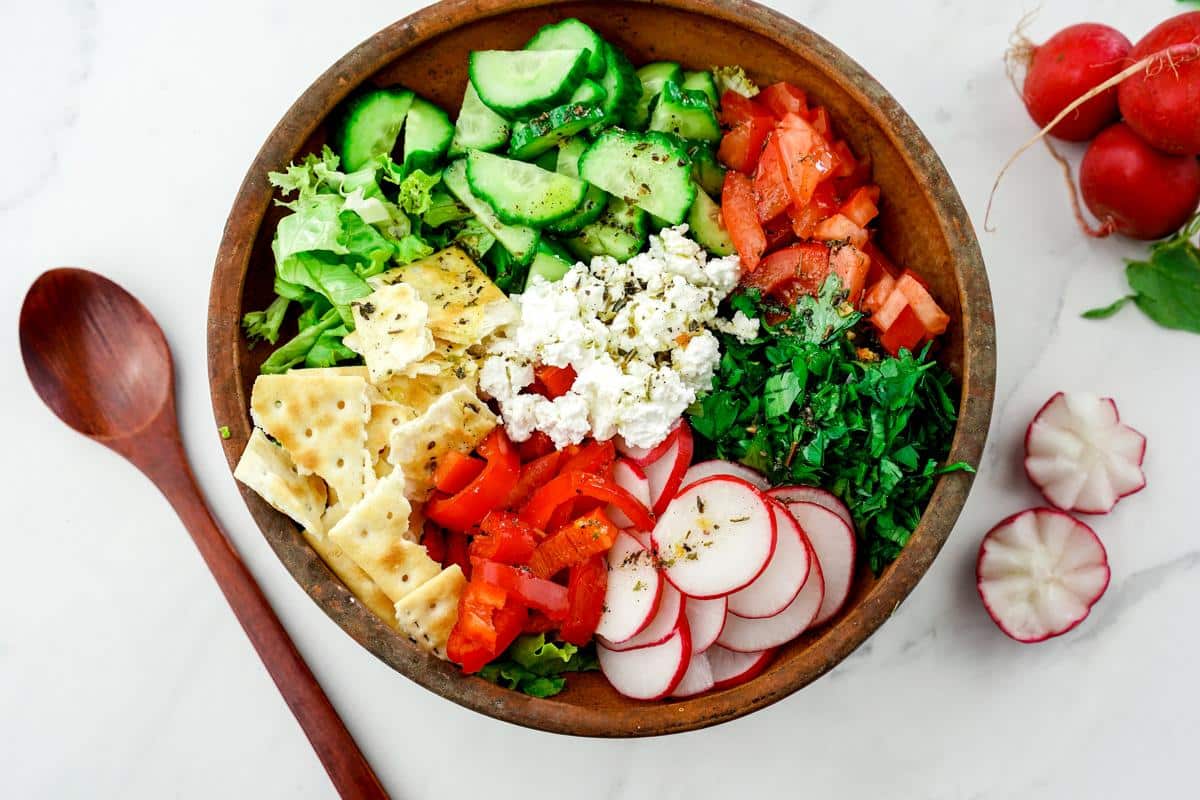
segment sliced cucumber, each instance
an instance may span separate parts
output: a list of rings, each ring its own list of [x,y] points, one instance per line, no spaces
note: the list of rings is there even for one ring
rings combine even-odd
[[[470,149],[489,151],[499,149],[507,142],[511,133],[511,127],[508,121],[484,104],[480,99],[472,83],[468,80],[449,152],[450,157],[462,156]]]
[[[600,83],[606,94],[602,107],[605,113],[604,124],[614,124],[620,121],[641,95],[641,83],[633,66],[620,50],[606,43],[605,50],[607,67],[604,76],[600,79]],[[592,128],[593,135],[598,135],[603,125],[597,125]]]
[[[413,97],[404,128],[404,159],[403,163],[406,174],[418,169],[428,172],[434,171],[438,163],[446,153],[454,134],[455,129],[445,111],[431,102],[419,97]]]
[[[536,229],[521,225],[509,225],[500,220],[490,205],[472,192],[467,176],[466,159],[459,159],[450,164],[443,172],[443,181],[452,194],[475,215],[486,229],[491,232],[518,264],[528,264],[532,258],[540,235]]]
[[[682,89],[675,81],[668,81],[663,85],[661,93],[652,111],[649,126],[650,130],[673,134],[689,140],[716,142],[720,140],[722,133],[715,112],[703,92]]]
[[[645,210],[673,224],[683,222],[694,200],[695,187],[691,179],[691,166],[682,143],[666,134],[654,132],[640,134],[613,129],[606,132],[589,147],[580,160],[580,177],[620,198],[624,198]]]
[[[700,187],[711,196],[720,196],[724,181],[726,170],[719,162],[711,147],[704,144],[695,144],[688,148],[687,152],[692,164],[692,172],[693,178]]]
[[[365,166],[373,159],[390,154],[394,148],[414,98],[414,93],[406,89],[395,88],[370,91],[354,98],[347,104],[334,136],[335,148],[340,156],[343,172],[354,172]]]
[[[531,162],[545,170],[552,172],[557,171],[558,154],[556,148],[551,148]]]
[[[575,263],[575,259],[558,245],[542,239],[535,252],[534,257],[530,265],[525,285],[526,289],[536,276],[540,276],[549,282],[556,282],[562,279]]]
[[[582,49],[571,50],[475,51],[469,55],[469,77],[483,103],[501,115],[512,118],[547,110],[567,101],[578,86],[587,67],[589,51]]]
[[[525,50],[565,50],[586,49],[589,53],[586,74],[592,77],[598,77],[604,73],[606,66],[603,50],[605,42],[592,28],[576,18],[569,18],[559,22],[543,26],[529,41],[525,46]]]
[[[637,72],[641,85],[641,93],[624,119],[626,126],[636,130],[645,130],[649,122],[652,102],[661,91],[663,85],[668,81],[683,82],[683,71],[676,62],[653,62],[640,68]]]
[[[588,187],[581,180],[543,169],[535,165],[473,150],[467,157],[467,175],[471,191],[490,205],[502,221],[511,224],[541,226],[568,217],[583,201]]]
[[[579,160],[590,144],[583,136],[575,136],[563,142],[559,147],[557,157],[556,172],[578,178],[579,176]]]
[[[714,108],[719,107],[719,95],[713,75],[710,71],[689,71],[683,73],[683,78],[680,84],[682,89],[702,92]]]
[[[528,264],[522,264],[514,259],[511,253],[504,247],[491,247],[485,257],[485,264],[490,267],[489,273],[497,287],[507,294],[512,294],[522,291],[527,281]],[[530,262],[536,254],[536,248],[531,254]]]
[[[545,226],[547,230],[556,233],[574,233],[597,220],[603,212],[610,196],[601,189],[593,185],[587,184],[588,188],[583,201],[577,209],[569,215],[561,220],[549,224]]]
[[[557,146],[560,142],[581,132],[604,119],[604,113],[600,107],[571,103],[550,110],[528,120],[514,123],[508,154],[518,159],[529,160]]]
[[[706,192],[697,188],[696,197],[687,219],[691,236],[709,252],[719,256],[732,255],[735,251],[734,247],[724,224],[720,205],[713,201]]]
[[[627,261],[642,250],[647,240],[647,214],[641,209],[619,198],[611,198],[602,215],[593,223],[585,227],[576,235],[566,239],[565,244],[580,259],[586,260],[599,255],[608,255],[621,262]]]
[[[599,83],[589,78],[585,78],[580,84],[569,100],[569,104],[581,104],[598,106],[602,107],[604,102],[607,97],[607,91]]]

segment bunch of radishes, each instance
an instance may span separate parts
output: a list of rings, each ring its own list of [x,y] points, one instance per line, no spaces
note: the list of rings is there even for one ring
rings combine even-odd
[[[738,463],[711,460],[691,466],[692,433],[682,422],[663,444],[651,451],[622,447],[623,458],[615,464],[614,479],[659,514],[653,531],[623,530],[609,554],[609,573],[604,609],[597,631],[599,663],[607,679],[622,695],[641,700],[689,696],[746,682],[765,668],[777,648],[836,615],[849,595],[857,549],[849,510],[829,493],[812,487],[770,488],[762,475]]]
[[[1084,202],[1101,224],[1092,228],[1076,210],[1082,228],[1091,235],[1104,236],[1115,231],[1137,239],[1159,239],[1179,229],[1195,214],[1200,201],[1200,27],[1199,11],[1181,14],[1158,25],[1133,46],[1122,33],[1104,24],[1088,23],[1067,27],[1041,45],[1022,43],[1009,54],[1027,67],[1022,95],[1032,119],[1050,136],[1073,142],[1090,141],[1080,167],[1079,183]]]
[[[1004,519],[983,538],[977,561],[977,588],[988,612],[999,627],[1012,638],[1025,643],[1039,642],[1065,633],[1079,624],[1106,590],[1110,575],[1105,548],[1093,530],[1067,513],[1108,514],[1120,499],[1145,488],[1142,466],[1146,443],[1143,435],[1121,422],[1114,400],[1086,394],[1057,394],[1051,397],[1030,423],[1025,439],[1025,472],[1054,508],[1032,508]]]

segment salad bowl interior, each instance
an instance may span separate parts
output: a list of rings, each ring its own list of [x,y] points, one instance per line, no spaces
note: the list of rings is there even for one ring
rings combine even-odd
[[[267,174],[322,146],[337,105],[358,87],[404,84],[455,114],[465,86],[468,54],[471,50],[520,48],[541,25],[576,16],[626,52],[636,64],[669,59],[694,69],[738,63],[760,84],[789,80],[826,107],[857,155],[869,155],[882,196],[879,238],[896,262],[916,268],[952,321],[937,356],[959,381],[959,419],[948,460],[978,464],[988,429],[994,389],[994,323],[985,269],[969,218],[942,163],[910,118],[874,79],[831,44],[793,20],[743,0],[636,0],[554,3],[543,0],[453,0],[432,6],[374,35],[329,69],[292,106],[264,144],[237,195],[218,254],[210,300],[208,369],[217,424],[231,430],[223,446],[232,469],[253,430],[247,409],[251,388],[267,348],[250,349],[239,331],[242,315],[271,301],[273,276],[271,239],[282,210],[274,207]],[[462,674],[457,667],[421,651],[377,619],[336,579],[291,522],[244,486],[241,491],[261,530],[286,567],[328,615],[361,644],[405,676],[459,704],[512,723],[559,733],[595,736],[645,736],[685,731],[733,719],[779,700],[831,670],[884,622],[922,577],[950,533],[968,494],[971,476],[960,471],[940,478],[917,530],[898,559],[876,576],[860,563],[849,601],[833,621],[784,646],[762,674],[745,684],[687,700],[644,703],[623,698],[597,673],[573,675],[564,692],[550,699],[532,698]]]

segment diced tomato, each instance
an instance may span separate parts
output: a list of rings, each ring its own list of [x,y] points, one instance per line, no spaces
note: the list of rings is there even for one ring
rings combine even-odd
[[[842,197],[847,197],[857,188],[872,182],[872,162],[870,157],[867,153],[857,161],[854,171],[848,177],[834,177],[833,182],[838,193]]]
[[[615,446],[612,440],[592,441],[577,448],[574,453],[569,454],[560,469],[561,473],[576,471],[590,473],[606,477],[611,477],[616,454]]]
[[[533,528],[523,521],[514,513],[505,511],[491,511],[481,522],[480,533],[475,535],[469,547],[469,555],[472,560],[488,560],[511,565],[527,564],[532,555],[541,537],[541,532]]]
[[[832,250],[830,261],[830,268],[832,272],[838,275],[847,294],[847,300],[857,308],[866,284],[870,261],[863,252],[851,244],[847,244]]]
[[[507,508],[517,508],[524,504],[537,488],[545,483],[558,474],[561,465],[566,456],[564,452],[553,451],[522,465],[520,476],[503,505]]]
[[[448,566],[456,564],[461,568],[465,576],[470,577],[472,572],[467,535],[462,532],[447,530],[444,535],[445,539],[445,559],[444,564]]]
[[[928,335],[926,330],[912,308],[906,305],[890,326],[880,337],[880,343],[890,354],[897,355],[902,347],[914,352],[926,339]]]
[[[857,247],[865,245],[868,239],[867,231],[842,214],[837,213],[820,222],[813,231],[813,238],[822,241],[847,241]]]
[[[833,167],[833,158],[820,134],[799,115],[789,114],[784,118],[776,129],[775,136],[779,144],[784,173],[793,205],[801,209],[810,202],[820,182],[830,175]]]
[[[445,535],[442,529],[433,522],[426,520],[423,526],[423,531],[420,543],[426,548],[429,558],[442,565],[446,565],[446,548]]]
[[[607,552],[612,546],[618,531],[602,510],[598,509],[561,527],[537,547],[530,561],[532,574],[549,579],[563,569],[579,563],[596,554]]]
[[[439,462],[434,474],[434,484],[438,490],[447,494],[454,494],[465,488],[485,468],[485,463],[481,460],[456,451],[449,451]]]
[[[535,368],[535,378],[544,387],[546,396],[551,400],[566,394],[571,388],[577,376],[575,370],[569,365],[565,367],[558,367],[547,365],[542,365]]]
[[[810,202],[801,207],[793,205],[789,209],[789,214],[793,230],[796,236],[802,239],[812,238],[813,232],[818,224],[838,210],[838,202],[832,185],[827,181],[821,183],[814,192]]]
[[[435,497],[426,505],[426,516],[443,527],[451,530],[464,531],[480,522],[488,511],[502,507],[520,476],[520,462],[518,454],[502,428],[496,428],[476,449],[487,461],[486,466],[472,482],[460,491],[448,497]]]
[[[545,579],[537,577],[528,570],[492,561],[481,561],[476,569],[474,578],[501,587],[513,595],[529,608],[543,612],[552,619],[561,620],[565,618],[568,610],[568,593],[566,587]]]
[[[834,178],[847,178],[855,174],[858,167],[858,161],[847,143],[843,140],[838,140],[831,143],[830,147],[835,159]]]
[[[933,298],[924,284],[912,273],[906,270],[904,274],[897,282],[896,291],[902,293],[915,315],[920,321],[925,330],[931,337],[943,333],[948,326],[950,319]]]
[[[744,270],[753,271],[758,265],[766,246],[766,238],[759,220],[752,182],[748,177],[733,170],[726,172],[722,194],[722,217],[732,242],[739,255]]]
[[[480,580],[471,580],[460,597],[458,618],[447,642],[447,658],[459,664],[467,674],[478,672],[482,667],[502,654],[521,632],[528,614],[527,609],[513,596],[502,588]]]
[[[783,215],[763,226],[764,233],[766,240],[766,251],[771,252],[795,241],[796,235],[793,228],[791,219],[789,215]]]
[[[823,106],[813,106],[807,115],[807,119],[812,125],[815,130],[825,139],[834,139],[832,122],[828,112]]]
[[[563,641],[580,646],[587,644],[594,634],[603,611],[607,585],[607,563],[604,554],[597,554],[571,567],[568,582],[568,595],[569,607],[567,615],[560,628],[559,636]]]
[[[872,314],[876,313],[884,304],[887,299],[895,289],[896,281],[891,275],[884,273],[870,288],[865,294],[861,305],[863,310]]]
[[[872,314],[870,321],[879,331],[884,332],[891,327],[904,309],[908,307],[908,303],[903,293],[897,289],[893,289],[876,312]]]
[[[759,222],[766,223],[775,219],[787,209],[790,202],[790,197],[782,169],[778,144],[773,133],[768,139],[758,164],[754,182],[754,188]]]
[[[542,431],[534,431],[526,441],[516,444],[522,463],[529,462],[555,451],[556,449],[550,437]]]
[[[736,125],[723,136],[718,148],[718,159],[724,164],[734,170],[751,175],[755,170],[765,141],[773,126],[773,122],[769,116],[754,118]]]
[[[769,110],[776,118],[783,118],[787,113],[802,114],[807,113],[807,94],[802,90],[785,82],[779,82],[762,89],[755,99],[757,103]]]
[[[860,187],[853,192],[842,205],[839,212],[863,229],[878,215],[879,211],[876,204],[879,198],[879,190],[877,186],[870,185]]]
[[[752,288],[756,288],[788,304],[794,303],[798,297],[807,294],[816,295],[828,274],[830,267],[830,251],[826,245],[814,242],[806,242],[781,249],[767,256],[756,271],[743,277],[743,285]]]
[[[874,241],[868,241],[861,249],[871,258],[871,270],[867,280],[872,283],[876,282],[885,274],[896,279],[902,272]]]
[[[720,123],[729,128],[756,120],[763,120],[770,124],[774,122],[770,111],[758,103],[756,99],[747,97],[731,90],[727,90],[721,95],[718,116]]]

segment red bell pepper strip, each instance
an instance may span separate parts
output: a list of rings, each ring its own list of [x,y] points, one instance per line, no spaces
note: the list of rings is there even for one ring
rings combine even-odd
[[[520,476],[510,493],[504,504],[506,508],[517,508],[524,504],[536,489],[548,482],[559,473],[561,464],[567,455],[563,452],[551,452],[523,465]]]
[[[577,376],[575,371],[571,366],[561,367],[543,365],[535,368],[535,377],[545,389],[545,395],[551,400],[566,394],[571,388]]]
[[[461,568],[465,576],[469,579],[472,574],[472,565],[469,553],[469,545],[467,535],[462,532],[447,530],[444,535],[445,539],[445,566],[456,564]]]
[[[473,479],[484,469],[486,463],[481,460],[456,451],[451,451],[441,459],[434,474],[434,484],[439,491],[448,494],[455,494],[468,486]]]
[[[571,567],[567,587],[569,606],[567,615],[560,628],[559,636],[563,641],[580,646],[587,644],[593,637],[603,611],[606,592],[608,571],[606,557],[602,554],[597,554]]]
[[[536,575],[549,579],[563,569],[581,562],[594,555],[606,552],[611,548],[619,531],[614,526],[602,509],[597,509],[560,528],[537,547],[530,561],[530,569]]]
[[[596,474],[605,477],[611,477],[612,469],[616,456],[615,446],[611,439],[603,442],[593,441],[576,448],[574,452],[570,454],[560,468],[560,473],[566,473],[575,471]]]
[[[567,587],[536,576],[528,570],[491,561],[484,561],[479,563],[474,574],[475,578],[500,587],[514,596],[529,608],[540,611],[556,621],[565,618],[569,607]]]
[[[556,448],[548,435],[541,431],[534,431],[526,441],[516,444],[522,463],[529,462],[546,455],[555,452]]]
[[[752,271],[757,267],[766,248],[766,236],[759,221],[757,203],[751,178],[731,169],[726,174],[722,191],[722,219],[745,270]]]
[[[468,551],[472,561],[494,561],[500,563],[514,565],[527,564],[537,546],[542,534],[520,520],[515,513],[504,511],[491,511],[482,521],[480,527],[481,531],[473,538]]]
[[[502,654],[521,632],[528,614],[527,609],[513,596],[500,587],[480,580],[472,580],[467,585],[460,599],[458,618],[447,642],[447,658],[459,664],[467,674],[478,672],[482,667]]]
[[[539,488],[520,512],[521,518],[536,528],[544,531],[554,511],[565,502],[582,497],[589,497],[615,505],[630,519],[635,529],[645,531],[653,530],[654,518],[643,504],[627,490],[608,479],[587,473],[573,472],[562,474]]]
[[[432,499],[426,506],[426,516],[449,530],[464,531],[479,523],[488,512],[502,506],[519,479],[520,471],[519,457],[502,428],[496,428],[476,449],[487,460],[487,464],[477,477],[466,487],[452,496]]]
[[[423,526],[423,531],[420,543],[425,547],[429,558],[444,566],[446,562],[446,544],[444,531],[435,524],[426,520]]]
[[[537,634],[551,631],[559,627],[559,623],[540,611],[531,611],[525,623],[522,628],[522,633],[527,634]]]

